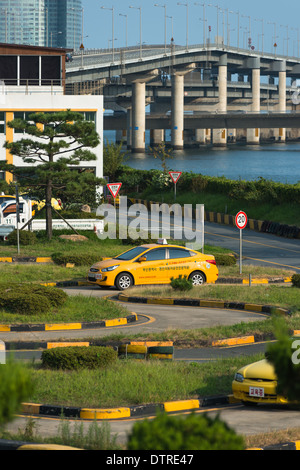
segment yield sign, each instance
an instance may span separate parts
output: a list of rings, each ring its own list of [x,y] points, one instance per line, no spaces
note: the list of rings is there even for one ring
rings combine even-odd
[[[175,184],[177,183],[182,173],[183,172],[180,172],[170,171],[169,174],[172,180]]]
[[[112,196],[113,196],[115,199],[118,194],[122,185],[122,183],[108,183],[107,186]]]

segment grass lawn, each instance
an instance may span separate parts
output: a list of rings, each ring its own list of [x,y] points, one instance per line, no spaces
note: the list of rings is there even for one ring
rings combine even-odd
[[[126,406],[196,398],[200,396],[207,396],[231,393],[231,385],[235,371],[240,367],[252,361],[262,359],[261,354],[251,358],[247,357],[220,360],[203,364],[178,362],[118,360],[116,365],[104,370],[86,370],[71,372],[46,370],[38,367],[29,367],[35,386],[35,391],[30,398],[30,402],[69,406],[88,407],[96,408]]]
[[[104,256],[108,257],[116,255],[126,250],[120,240],[112,240],[108,239],[104,240],[100,240],[93,232],[83,231],[79,231],[78,233],[87,237],[89,240],[77,242],[73,242],[69,240],[60,239],[59,235],[67,232],[64,231],[56,231],[51,241],[49,241],[43,237],[38,237],[37,242],[32,245],[20,245],[20,256],[34,256],[49,257],[52,253],[62,252],[66,254],[70,253],[81,254],[93,254],[98,253],[100,258]],[[7,242],[0,242],[0,257],[11,256],[17,256],[17,246],[8,244]]]
[[[39,314],[25,315],[15,313],[11,313],[1,310],[0,311],[0,323],[10,324],[31,323],[42,323],[87,322],[106,320],[127,316],[130,312],[124,307],[107,299],[78,295],[76,296],[69,296],[64,304],[58,308],[53,308],[48,312]]]

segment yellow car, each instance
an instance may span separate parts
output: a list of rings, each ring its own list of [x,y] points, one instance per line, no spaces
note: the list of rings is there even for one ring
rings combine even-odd
[[[232,384],[233,397],[243,402],[243,403],[248,405],[261,403],[280,404],[287,404],[288,402],[287,398],[278,395],[276,390],[277,386],[277,378],[272,364],[265,359],[248,365],[247,365],[238,370],[234,377]]]
[[[124,290],[134,285],[170,284],[172,277],[176,278],[180,275],[185,276],[192,280],[194,285],[201,285],[206,282],[209,283],[215,283],[218,277],[218,270],[214,256],[210,255],[205,255],[201,253],[187,248],[174,245],[167,245],[165,241],[158,241],[158,244],[147,244],[135,247],[125,252],[114,258],[101,261],[93,265],[90,269],[88,275],[88,283],[109,287],[115,287],[119,290]]]

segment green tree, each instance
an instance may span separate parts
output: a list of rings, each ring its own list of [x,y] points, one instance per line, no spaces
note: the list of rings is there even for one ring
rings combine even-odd
[[[21,404],[24,400],[28,400],[33,390],[34,386],[32,382],[28,371],[23,365],[11,362],[0,365],[0,425],[4,424],[12,420],[14,416],[20,409]]]
[[[171,416],[167,414],[160,414],[153,420],[146,420],[135,423],[131,433],[128,438],[128,450],[228,450],[242,450],[245,448],[243,438],[230,429],[227,424],[220,420],[218,416],[214,418],[202,414],[198,415],[192,413],[186,417],[176,416]]]
[[[122,151],[122,146],[123,146],[122,142],[118,144],[111,142],[106,141],[103,151],[103,172],[105,176],[109,177],[111,182],[113,182],[117,172],[120,168],[122,164],[126,161],[127,156],[126,152]]]
[[[7,142],[3,145],[13,155],[19,156],[30,167],[25,169],[18,168],[14,165],[10,165],[5,162],[1,164],[0,168],[16,175],[17,179],[22,178],[22,184],[28,186],[37,194],[39,190],[45,200],[46,210],[46,228],[48,239],[52,239],[52,213],[51,200],[55,191],[61,191],[67,189],[79,192],[93,184],[95,188],[103,183],[102,178],[97,178],[92,174],[87,175],[78,170],[74,171],[71,167],[78,167],[80,162],[96,160],[96,155],[90,150],[97,147],[100,141],[93,122],[85,121],[82,114],[68,110],[54,113],[34,113],[28,116],[28,120],[16,119],[8,123],[9,127],[24,133],[27,136],[15,142]]]
[[[283,318],[277,317],[274,320],[274,330],[277,341],[269,345],[266,353],[266,357],[270,363],[274,366],[275,373],[277,377],[277,394],[287,397],[290,402],[300,402],[300,341],[290,337],[288,328]]]

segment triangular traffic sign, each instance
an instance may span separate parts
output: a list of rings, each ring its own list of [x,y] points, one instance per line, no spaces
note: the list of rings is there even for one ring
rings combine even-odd
[[[119,192],[122,185],[122,183],[108,183],[107,186],[111,194],[114,198],[116,198]]]
[[[180,172],[170,171],[169,174],[172,180],[175,184],[177,183],[179,179],[182,174],[182,172]]]

